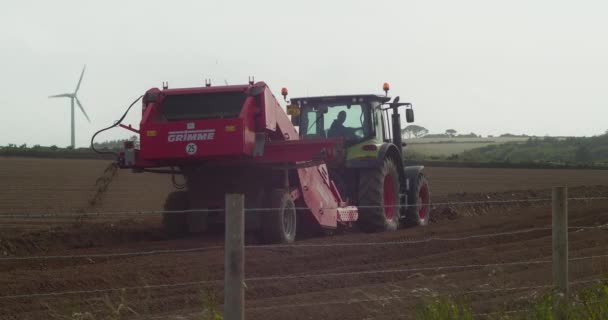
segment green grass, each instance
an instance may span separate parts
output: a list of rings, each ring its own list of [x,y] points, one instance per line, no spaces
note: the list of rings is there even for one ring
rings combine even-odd
[[[484,319],[507,320],[558,320],[557,314],[563,315],[562,319],[577,320],[597,320],[608,319],[608,283],[606,282],[587,288],[580,290],[572,295],[568,303],[562,302],[558,295],[548,295],[536,301],[531,302],[529,306],[519,309],[520,312],[511,312],[507,311],[494,313],[483,317]],[[475,318],[470,304],[450,298],[439,298],[433,300],[427,301],[420,305],[416,311],[416,319],[433,320],[467,320]],[[556,298],[561,301],[555,301]]]
[[[471,138],[467,137],[465,138],[461,137],[447,138],[427,138],[423,137],[421,138],[415,138],[407,139],[408,143],[415,144],[440,143],[480,143],[497,144],[509,142],[524,142],[528,140],[528,137],[501,137]]]
[[[450,298],[439,298],[427,302],[416,309],[416,319],[435,320],[441,320],[445,319],[454,320],[473,320],[473,313],[470,307],[465,303],[459,301],[455,301]]]
[[[522,163],[545,162],[571,164],[597,164],[608,163],[608,134],[602,136],[558,139],[554,138],[530,139],[523,143],[508,143],[497,145],[491,145],[466,151],[459,156],[459,160],[474,162],[501,162]]]
[[[498,145],[506,143],[522,143],[526,142],[528,138],[510,138],[497,137],[493,138],[429,138],[407,139],[406,142],[408,145],[406,149],[406,154],[409,153],[411,154],[410,158],[421,158],[423,159],[433,157],[446,158],[455,154],[459,154],[471,150],[492,145]]]
[[[443,158],[448,157],[454,154],[460,154],[466,151],[481,147],[496,144],[494,143],[447,143],[443,144],[435,143],[408,143],[405,153],[410,153],[420,158],[437,157],[441,157]]]
[[[407,140],[408,146],[405,151],[405,158],[412,161],[450,161],[463,164],[470,163],[534,164],[541,164],[559,166],[571,166],[604,167],[608,166],[608,134],[598,136],[588,137],[547,137],[541,138],[509,137],[487,138],[424,138]]]

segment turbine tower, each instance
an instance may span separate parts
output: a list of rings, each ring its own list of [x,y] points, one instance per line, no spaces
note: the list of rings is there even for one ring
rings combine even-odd
[[[71,102],[71,146],[74,150],[75,146],[75,111],[74,106],[75,100],[79,108],[87,119],[90,124],[91,122],[89,118],[77,96],[77,93],[81,84],[86,67],[86,64],[83,69],[76,87],[75,91],[72,93],[67,93],[49,96],[49,98],[70,98]]]

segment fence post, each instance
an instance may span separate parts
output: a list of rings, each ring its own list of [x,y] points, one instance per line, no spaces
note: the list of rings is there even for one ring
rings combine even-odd
[[[225,201],[225,263],[224,308],[224,319],[229,320],[244,320],[244,196],[241,194],[226,194]]]
[[[566,187],[554,187],[552,191],[552,232],[553,280],[557,295],[555,296],[554,307],[557,307],[556,314],[559,319],[565,319],[565,315],[561,311],[559,307],[563,303],[568,303],[568,218],[568,195]]]

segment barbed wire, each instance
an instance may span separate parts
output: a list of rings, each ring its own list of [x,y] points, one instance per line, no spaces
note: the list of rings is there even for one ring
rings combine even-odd
[[[85,290],[63,291],[58,292],[38,293],[0,296],[0,300],[7,299],[34,298],[39,297],[57,296],[70,295],[82,294],[105,293],[117,291],[142,290],[143,289],[159,289],[163,288],[184,287],[223,282],[223,280],[213,280],[209,281],[196,281],[167,284],[148,285],[123,287],[115,288],[99,289]]]
[[[248,278],[244,280],[253,282],[258,281],[283,280],[317,278],[352,276],[374,274],[397,273],[424,271],[433,271],[457,269],[471,269],[492,267],[505,266],[530,265],[543,264],[548,264],[554,262],[551,260],[529,260],[525,261],[505,262],[496,263],[443,266],[424,267],[404,268],[381,270],[371,270],[342,272],[328,273],[310,274],[298,274],[282,276],[258,277]],[[567,259],[570,261],[576,261],[608,257],[608,254],[604,255],[598,255],[573,258]]]
[[[271,306],[260,306],[246,307],[245,309],[249,311],[256,311],[273,310],[295,308],[302,308],[323,306],[345,304],[352,304],[372,302],[383,302],[395,300],[401,300],[413,298],[425,298],[440,297],[436,295],[406,294],[408,295],[393,295],[384,297],[368,298],[354,298],[346,300],[337,300],[318,302],[305,303],[287,304],[283,303]],[[205,314],[204,310],[187,313],[153,316],[147,315],[136,319],[168,319],[168,317],[175,317],[180,319],[195,316],[200,316]],[[495,315],[505,315],[532,311],[533,309],[519,309],[480,313],[475,313],[471,316],[478,317],[487,317]],[[542,286],[512,287],[495,289],[493,291],[512,291],[538,289],[544,289],[552,287],[551,285],[544,285]],[[604,278],[584,281],[576,281],[569,284],[578,284],[605,281]],[[604,303],[604,301],[598,300],[584,303],[591,304]],[[465,291],[465,293],[475,292],[476,290]],[[457,295],[462,293],[456,292]]]
[[[311,303],[287,304],[282,304],[264,307],[248,307],[247,310],[268,310],[289,308],[306,307],[340,304],[348,304],[368,302],[375,302],[411,298],[424,298],[445,296],[464,295],[479,293],[493,292],[526,290],[543,289],[552,288],[554,285],[540,285],[538,286],[528,286],[514,287],[498,288],[475,290],[468,290],[439,295],[440,294],[412,294],[392,296],[388,296],[384,297],[342,300],[327,301]],[[576,281],[568,283],[571,285],[604,282],[607,279],[597,278],[596,279]],[[496,314],[500,312],[496,312],[494,313],[487,313],[490,314]],[[477,315],[485,315],[483,314],[474,314]]]
[[[547,231],[552,230],[552,227],[548,226],[544,227],[538,227],[515,231],[501,232],[485,234],[464,236],[460,237],[433,237],[417,240],[384,241],[382,242],[364,242],[342,243],[331,243],[309,244],[291,244],[269,245],[253,245],[245,246],[245,248],[266,248],[270,249],[283,248],[305,248],[310,247],[314,248],[321,247],[332,247],[363,246],[377,246],[396,245],[415,244],[426,243],[436,241],[462,241],[471,239],[495,237],[499,236],[512,235],[527,233],[538,231]],[[569,229],[583,230],[602,229],[608,229],[608,224],[596,226],[567,227]]]
[[[164,254],[187,253],[218,249],[224,249],[224,246],[211,246],[207,247],[202,247],[183,249],[169,249],[153,250],[133,252],[117,253],[81,254],[83,255],[54,255],[32,256],[8,257],[4,257],[0,258],[0,261],[16,261],[29,260],[52,259],[75,259],[106,258],[118,257],[137,256],[142,256]]]
[[[539,227],[513,231],[455,237],[433,237],[417,240],[409,240],[374,242],[331,243],[293,244],[263,245],[246,245],[245,249],[287,249],[310,248],[341,247],[380,246],[407,245],[425,243],[437,241],[461,241],[473,239],[486,238],[529,233],[537,231],[548,231],[553,229],[548,226],[546,227]],[[222,250],[225,246],[207,246],[182,249],[158,249],[142,251],[117,253],[103,253],[72,255],[50,255],[28,256],[0,257],[0,261],[14,261],[52,259],[82,259],[145,256],[154,255],[188,253],[212,250]],[[608,229],[608,224],[597,226],[576,226],[568,227],[568,229],[575,230]]]
[[[529,261],[520,261],[503,263],[477,264],[446,266],[423,267],[381,270],[376,270],[358,271],[335,273],[307,274],[280,276],[260,277],[246,278],[245,282],[267,281],[296,279],[329,277],[336,277],[373,274],[393,273],[397,273],[434,270],[433,271],[456,269],[464,269],[479,268],[501,266],[508,266],[552,263],[552,260],[531,260]],[[216,280],[183,282],[179,283],[136,286],[103,289],[83,290],[42,293],[40,293],[0,296],[0,300],[10,299],[27,298],[81,294],[99,293],[103,293],[115,291],[121,291],[145,289],[153,289],[190,286],[205,284],[223,283],[223,279]],[[603,257],[608,257],[608,255],[579,257],[569,259],[569,261],[573,261]],[[478,292],[484,292],[491,289],[485,289]]]
[[[305,278],[322,277],[345,276],[388,273],[396,273],[433,270],[464,269],[489,267],[498,266],[508,266],[552,263],[552,260],[540,260],[538,261],[523,261],[502,263],[482,264],[475,264],[452,266],[419,267],[413,268],[382,270],[356,271],[352,272],[314,274],[281,276],[261,277],[246,278],[244,282],[297,279]],[[115,288],[84,290],[63,291],[59,292],[38,293],[11,295],[0,296],[0,300],[13,299],[70,295],[81,294],[104,293],[118,291],[122,291],[148,289],[155,289],[192,286],[206,284],[220,284],[224,282],[223,278],[218,280],[179,282],[181,283],[132,286]],[[511,290],[539,288],[539,286],[534,287],[503,288],[491,289],[483,289],[460,292],[464,294]],[[572,258],[568,261],[573,261],[597,258],[602,257],[608,257],[608,255],[591,256]],[[603,279],[595,279],[590,280],[570,282],[570,284],[585,283],[603,281]]]
[[[263,245],[246,245],[245,249],[287,249],[310,248],[339,247],[383,246],[420,244],[437,241],[461,241],[473,239],[486,238],[529,233],[537,231],[548,231],[553,229],[548,227],[539,227],[513,231],[455,237],[433,237],[417,240],[409,240],[374,242],[331,243],[293,244]],[[14,261],[52,259],[81,259],[104,258],[145,256],[154,255],[188,253],[212,250],[222,250],[225,246],[207,246],[182,249],[158,249],[142,251],[115,253],[104,253],[69,255],[49,255],[27,256],[0,257],[0,261]],[[608,224],[597,226],[578,226],[568,227],[568,229],[579,230],[608,229]]]
[[[0,219],[21,219],[50,218],[68,218],[77,217],[81,218],[90,217],[115,216],[159,215],[165,214],[194,213],[222,213],[226,211],[223,208],[211,209],[200,208],[202,209],[176,210],[153,210],[131,211],[99,212],[76,212],[54,213],[47,212],[45,213],[8,213],[0,214]],[[526,203],[527,202],[548,202],[553,200],[550,198],[540,198],[538,199],[523,199],[501,200],[475,201],[453,201],[439,202],[426,204],[426,206],[434,207],[445,206],[475,205],[488,204]],[[376,208],[408,208],[425,206],[425,204],[407,204],[403,205],[377,206],[355,206],[359,209]],[[260,207],[262,208],[245,208],[243,212],[270,212],[282,209],[280,208]],[[608,197],[575,197],[567,199],[574,201],[585,201],[608,200]],[[302,211],[311,210],[308,207],[296,207],[295,211]],[[320,208],[326,210],[336,210],[341,208],[335,207]]]
[[[477,313],[472,315],[475,316],[487,317],[495,315],[508,314],[520,313],[532,311],[535,309],[514,309],[516,310],[501,311],[482,313]],[[585,301],[584,304],[588,305],[592,305],[600,303],[605,303],[605,301],[600,300],[596,300],[594,301]],[[553,306],[549,306],[549,310],[553,310]]]

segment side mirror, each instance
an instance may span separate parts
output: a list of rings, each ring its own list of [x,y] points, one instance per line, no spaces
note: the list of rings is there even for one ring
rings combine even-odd
[[[406,110],[406,119],[407,123],[411,123],[414,122],[414,110],[409,108],[407,109]]]
[[[291,121],[294,126],[300,126],[300,115],[292,115],[291,117]]]
[[[289,105],[288,105],[286,109],[287,109],[287,114],[291,116],[299,116],[300,114],[300,109],[298,105],[296,104],[291,104]]]
[[[294,126],[299,126],[300,124],[300,108],[297,102],[293,102],[288,105],[287,106],[287,114],[291,117],[291,121]]]

